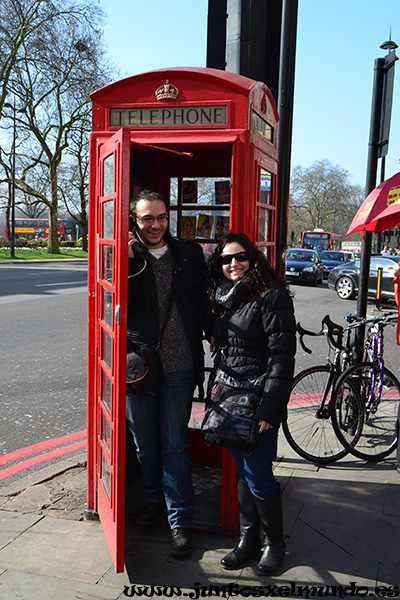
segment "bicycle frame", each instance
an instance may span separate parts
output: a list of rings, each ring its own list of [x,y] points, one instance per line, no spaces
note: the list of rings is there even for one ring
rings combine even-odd
[[[383,356],[383,324],[377,323],[372,326],[365,354],[366,359],[371,356],[370,362],[374,363],[370,371],[370,376],[371,382],[368,400],[365,403],[366,407],[371,413],[375,413],[379,405],[381,397],[383,384],[384,359]],[[375,392],[376,375],[377,373],[375,367],[379,367],[379,382],[377,394]]]

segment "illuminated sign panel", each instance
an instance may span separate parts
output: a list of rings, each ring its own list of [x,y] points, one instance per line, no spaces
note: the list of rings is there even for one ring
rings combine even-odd
[[[159,107],[110,108],[110,126],[121,127],[193,127],[226,126],[227,122],[227,109],[226,105],[215,105],[211,106]]]

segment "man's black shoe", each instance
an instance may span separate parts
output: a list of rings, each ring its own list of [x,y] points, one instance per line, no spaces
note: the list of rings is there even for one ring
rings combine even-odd
[[[193,549],[193,544],[187,529],[179,528],[173,528],[172,531],[172,539],[170,549],[170,554],[173,556],[186,556],[192,553]]]
[[[148,502],[143,512],[137,517],[136,522],[139,525],[143,527],[151,527],[155,525],[160,519],[162,515],[165,510],[165,503],[160,503]]]

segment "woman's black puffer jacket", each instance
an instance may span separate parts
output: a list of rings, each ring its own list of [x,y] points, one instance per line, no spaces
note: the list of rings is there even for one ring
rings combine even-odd
[[[254,301],[251,299],[244,282],[236,287],[236,296],[234,304],[217,319],[214,332],[217,344],[222,350],[223,359],[230,375],[233,375],[232,370],[238,379],[252,379],[264,373],[266,377],[262,399],[255,416],[277,427],[287,416],[287,404],[289,400],[294,371],[294,360],[296,348],[296,326],[292,299],[285,291],[277,287],[270,288],[265,297]]]

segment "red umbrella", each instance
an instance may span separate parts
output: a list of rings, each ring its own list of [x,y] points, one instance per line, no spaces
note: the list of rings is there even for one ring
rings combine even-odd
[[[380,232],[400,224],[400,172],[399,172],[376,187],[366,198],[357,212],[346,234],[349,235],[357,231],[371,231],[375,233]]]

